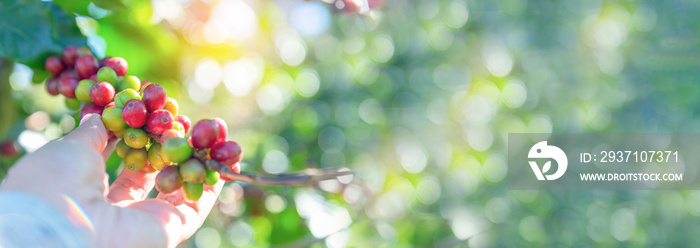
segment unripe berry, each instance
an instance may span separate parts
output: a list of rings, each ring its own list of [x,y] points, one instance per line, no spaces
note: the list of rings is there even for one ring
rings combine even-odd
[[[190,158],[184,162],[179,165],[180,170],[180,174],[183,180],[183,181],[191,183],[203,183],[206,176],[206,168],[198,159],[194,158]]]
[[[107,60],[105,64],[106,67],[110,67],[111,68],[116,72],[117,76],[125,76],[127,72],[128,66],[126,60],[120,57],[115,57]]]
[[[166,161],[176,163],[180,163],[186,160],[192,156],[193,150],[184,138],[173,137],[164,141],[162,146],[161,151],[162,158]]]
[[[88,79],[85,79],[80,81],[75,91],[76,98],[80,101],[86,103],[92,103],[91,96],[90,98],[90,93],[92,86],[96,83]]]
[[[148,157],[150,165],[158,171],[163,170],[164,166],[166,166],[166,162],[164,160],[162,156],[162,147],[160,143],[154,142],[148,150]]]
[[[125,90],[120,92],[116,94],[114,100],[117,107],[124,107],[127,101],[131,100],[132,99],[136,99],[141,100],[141,95],[140,97],[139,93],[132,89],[127,89]]]
[[[163,108],[164,109],[172,113],[174,115],[172,116],[177,116],[179,107],[177,102],[174,98],[168,97],[166,101],[166,103]]]
[[[183,188],[185,199],[190,202],[195,202],[201,198],[203,191],[203,184],[201,183],[189,183],[186,182],[183,184]]]
[[[210,153],[211,158],[221,163],[229,166],[239,162],[242,159],[243,151],[239,144],[233,141],[227,141],[221,142],[216,144],[211,148]]]
[[[148,116],[146,124],[149,130],[156,135],[160,135],[168,129],[172,129],[174,121],[174,118],[170,112],[165,110],[160,109],[153,112]]]
[[[168,166],[163,168],[161,172],[156,176],[155,183],[155,188],[161,193],[168,194],[174,192],[184,185],[177,166]]]
[[[127,129],[124,135],[124,139],[126,144],[130,147],[135,149],[144,148],[148,142],[149,138],[145,131],[141,129],[137,128],[127,128]]]
[[[109,131],[111,132],[118,138],[123,138],[125,134],[126,130],[127,129],[122,129],[124,130],[113,131]]]
[[[183,127],[182,123],[175,121],[172,129],[176,130],[183,134],[183,138],[185,133],[184,125]]]
[[[104,106],[110,103],[114,100],[115,91],[111,84],[104,82],[98,82],[93,85],[90,90],[89,94],[91,99],[96,105],[100,106]]]
[[[123,139],[119,141],[116,146],[115,149],[116,152],[119,157],[124,158],[126,154],[126,153],[132,148],[128,146]]]
[[[76,99],[65,98],[65,102],[66,106],[70,109],[75,110],[79,109],[81,105],[80,103],[81,102]]]
[[[142,148],[143,149],[132,149],[130,150],[126,153],[123,161],[124,161],[125,168],[129,170],[129,171],[136,172],[140,171],[146,164],[147,162],[147,153],[146,149]]]
[[[218,172],[216,171],[211,170],[207,169],[206,172],[206,176],[204,180],[204,184],[207,185],[213,185],[217,183],[220,176]]]
[[[120,83],[119,81],[118,91],[122,91],[128,89],[132,89],[136,91],[140,90],[140,85],[141,83],[139,79],[135,76],[126,76]]]
[[[114,132],[119,137],[118,131],[124,130],[129,127],[122,118],[122,109],[117,107],[112,107],[104,109],[102,116],[102,120],[104,125],[106,129]]]
[[[79,77],[83,79],[89,78],[93,74],[97,73],[98,68],[98,61],[91,55],[86,55],[77,59],[76,63],[75,64],[75,68],[77,72]]]
[[[123,109],[122,113],[122,117],[127,124],[131,127],[135,128],[139,128],[143,127],[146,123],[147,117],[148,115],[145,104],[141,101],[137,99],[132,99],[127,101]]]
[[[205,149],[211,147],[217,140],[220,133],[219,126],[214,120],[201,120],[195,124],[195,125],[192,129],[192,135],[191,133],[193,147],[197,149]]]
[[[118,82],[117,80],[117,76],[116,72],[112,69],[108,67],[103,67],[98,70],[98,71],[96,75],[97,79],[97,81],[102,82],[107,82],[111,84],[115,89],[116,87]]]
[[[75,91],[78,85],[79,81],[77,78],[71,77],[62,77],[60,80],[59,89],[60,93],[66,97],[67,98],[71,99],[75,99]]]
[[[153,112],[164,107],[166,103],[167,99],[166,92],[164,88],[160,85],[156,84],[150,84],[144,88],[143,93],[143,100],[147,107],[149,112]]]
[[[57,56],[51,56],[46,59],[45,64],[44,66],[46,71],[52,74],[58,74],[62,72],[65,68],[65,67],[61,59]]]

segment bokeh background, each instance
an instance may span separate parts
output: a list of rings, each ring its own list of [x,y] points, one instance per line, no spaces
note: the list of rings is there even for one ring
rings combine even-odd
[[[180,247],[500,247],[578,246],[583,247],[653,246],[657,247],[696,246],[700,245],[700,191],[507,191],[507,134],[526,132],[699,132],[700,120],[696,106],[700,105],[698,2],[677,0],[661,1],[393,0],[369,2],[373,8],[349,9],[349,1],[255,0],[165,0],[139,1],[119,0],[42,2],[6,0],[0,2],[0,47],[0,64],[0,138],[17,142],[27,153],[68,132],[76,125],[76,114],[65,107],[61,96],[50,97],[41,83],[45,78],[41,61],[67,44],[88,45],[99,56],[122,56],[129,62],[129,74],[161,84],[180,102],[180,111],[194,120],[219,116],[229,123],[229,139],[239,141],[245,150],[242,171],[267,174],[291,172],[308,168],[347,166],[356,172],[354,176],[324,181],[307,188],[263,187],[238,182],[228,183],[203,227]],[[10,27],[26,31],[27,41],[8,44]],[[114,156],[107,162],[111,179],[119,173],[119,158]],[[0,158],[4,172],[16,158]],[[34,50],[21,46],[29,41]]]

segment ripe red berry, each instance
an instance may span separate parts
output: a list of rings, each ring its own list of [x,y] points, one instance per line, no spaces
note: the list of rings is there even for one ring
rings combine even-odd
[[[181,132],[175,129],[170,129],[163,132],[163,134],[161,136],[161,142],[163,142],[168,139],[174,137],[184,138],[184,134]]]
[[[114,87],[110,84],[106,82],[98,82],[91,87],[90,92],[90,97],[93,102],[94,103],[99,106],[104,106],[108,104],[114,100],[115,91]]]
[[[105,57],[99,61],[99,67],[104,67],[109,59],[113,58],[109,56],[107,56]]]
[[[20,154],[21,152],[21,148],[18,143],[12,140],[9,140],[4,142],[0,143],[0,155],[4,156],[5,157],[14,157]]]
[[[82,109],[80,113],[80,119],[82,119],[85,115],[90,114],[97,114],[102,115],[104,109],[103,108],[103,107],[95,105],[96,104],[86,104]]]
[[[199,149],[205,149],[211,147],[215,143],[218,138],[220,132],[218,124],[214,120],[201,120],[195,124],[191,131],[193,131],[191,135],[192,139],[192,144],[194,148]]]
[[[177,115],[174,120],[182,124],[184,128],[184,133],[187,133],[189,130],[191,126],[191,123],[190,118],[184,115]]]
[[[116,103],[112,102],[109,103],[103,107],[105,109],[111,107],[115,107],[116,105]]]
[[[145,104],[141,101],[137,99],[132,99],[127,101],[123,109],[122,113],[122,117],[127,124],[131,127],[136,128],[140,128],[145,125],[147,118],[148,113]]]
[[[98,79],[97,74],[94,74],[87,79],[89,79],[93,81],[94,82],[98,82]]]
[[[104,66],[112,68],[117,74],[119,77],[126,75],[128,69],[128,65],[125,59],[124,59],[120,57],[114,57],[112,58],[111,58],[106,61]]]
[[[46,71],[47,71],[52,74],[58,74],[62,72],[65,68],[64,64],[58,56],[51,56],[46,59],[44,67],[45,67]]]
[[[146,124],[149,130],[156,135],[160,135],[168,129],[172,129],[174,121],[174,118],[170,112],[166,110],[157,110],[153,112],[149,115],[147,119]]]
[[[218,117],[211,119],[214,121],[219,125],[219,134],[218,138],[215,143],[215,144],[221,142],[226,141],[227,136],[228,132],[227,126],[226,122],[222,119]]]
[[[156,176],[155,183],[155,187],[159,192],[167,194],[175,191],[182,187],[183,183],[182,179],[180,175],[179,168],[176,166],[167,166]]]
[[[141,86],[139,90],[141,93],[142,95],[143,93],[143,89],[147,86],[153,83],[149,82],[151,81],[145,80],[143,81],[141,81]]]
[[[63,54],[63,61],[66,65],[70,66],[74,66],[78,57],[78,49],[76,46],[70,45],[64,49],[62,56]]]
[[[167,99],[166,93],[165,89],[161,86],[157,84],[150,84],[144,88],[143,92],[142,97],[143,102],[145,103],[147,107],[149,112],[152,112],[156,110],[161,109],[165,106]]]
[[[75,68],[80,78],[84,79],[88,78],[94,74],[96,74],[99,67],[98,66],[98,61],[91,55],[86,55],[77,59],[76,63],[75,64]]]
[[[214,145],[211,149],[210,154],[211,158],[221,163],[229,166],[239,162],[241,160],[243,153],[242,149],[239,144],[233,141],[224,141],[226,142],[221,142]]]
[[[53,78],[48,79],[46,83],[46,88],[49,93],[54,96],[60,94],[59,90],[60,78],[56,77],[51,77]]]
[[[75,99],[75,89],[77,88],[79,81],[77,78],[71,77],[63,77],[60,79],[59,88],[59,92],[67,98],[71,99]]]
[[[74,69],[73,67],[67,67],[60,75],[61,78],[66,77],[72,77],[77,79],[79,77],[77,73]]]

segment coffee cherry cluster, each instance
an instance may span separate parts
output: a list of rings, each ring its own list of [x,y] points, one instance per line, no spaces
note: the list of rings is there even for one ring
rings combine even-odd
[[[175,99],[167,96],[165,89],[160,85],[146,81],[142,81],[135,76],[127,75],[128,64],[125,59],[118,57],[106,57],[100,60],[96,59],[87,48],[69,46],[64,49],[62,56],[51,56],[45,60],[45,69],[53,75],[46,83],[47,91],[54,96],[60,94],[66,97],[66,104],[73,109],[80,109],[80,119],[89,114],[99,114],[112,139],[121,138],[115,149],[118,156],[123,158],[124,168],[132,172],[143,171],[149,173],[160,171],[156,178],[156,189],[162,193],[171,193],[182,187],[188,201],[197,201],[203,193],[203,184],[213,185],[220,179],[231,180],[218,174],[225,165],[236,173],[240,173],[240,162],[243,152],[238,143],[226,140],[228,130],[225,121],[219,118],[201,120],[193,126],[189,118],[184,115],[178,115],[179,105]]]

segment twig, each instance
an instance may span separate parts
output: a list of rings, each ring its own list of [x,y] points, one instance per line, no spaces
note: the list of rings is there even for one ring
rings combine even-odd
[[[352,171],[344,167],[337,168],[313,169],[312,168],[306,169],[300,172],[289,174],[281,174],[271,177],[243,172],[239,174],[235,173],[227,166],[222,166],[219,172],[222,176],[233,179],[253,184],[264,185],[274,185],[297,186],[307,186],[314,182],[319,181],[332,179],[346,175],[351,175]]]
[[[302,171],[288,174],[280,174],[273,176],[268,176],[243,172],[239,173],[234,172],[230,167],[212,159],[208,159],[206,154],[194,151],[193,156],[198,159],[210,169],[219,172],[222,177],[258,185],[272,185],[295,186],[309,186],[314,182],[338,178],[341,176],[354,174],[349,168],[343,167],[338,167],[318,169],[314,168],[308,168]],[[149,133],[156,141],[160,141],[160,136]]]

